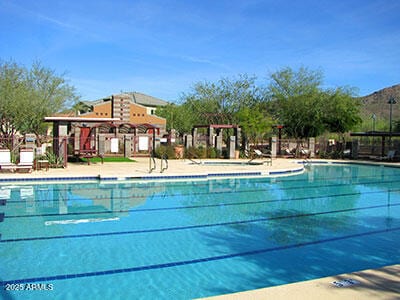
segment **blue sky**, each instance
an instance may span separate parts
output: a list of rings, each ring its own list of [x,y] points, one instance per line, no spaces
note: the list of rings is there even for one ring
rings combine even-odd
[[[360,96],[400,83],[400,0],[320,0],[310,1],[194,0],[169,1],[145,0],[141,1],[129,0],[64,1],[50,0],[0,0],[0,58],[4,61],[13,60],[28,67],[35,61],[40,61],[45,66],[65,75],[71,85],[75,86],[83,100],[93,100],[124,91],[138,91],[170,101],[176,101],[198,81],[216,81],[223,77],[234,78],[241,74],[255,75],[260,85],[266,85],[270,74],[288,66],[294,69],[304,66],[314,70],[321,69],[325,75],[324,82],[326,87],[349,86],[358,88]]]

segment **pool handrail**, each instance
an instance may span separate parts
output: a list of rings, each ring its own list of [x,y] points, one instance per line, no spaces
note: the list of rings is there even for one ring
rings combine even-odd
[[[151,154],[149,158],[149,173],[153,173],[151,172],[154,171],[156,168],[156,161],[154,157],[154,154]]]
[[[161,168],[160,173],[163,173],[165,169],[166,171],[168,168],[168,164],[167,155],[164,153],[161,158]],[[165,161],[165,168],[163,165],[163,161]]]
[[[201,161],[196,161],[192,158],[188,158],[191,162],[198,165],[202,164],[201,159],[198,159]]]

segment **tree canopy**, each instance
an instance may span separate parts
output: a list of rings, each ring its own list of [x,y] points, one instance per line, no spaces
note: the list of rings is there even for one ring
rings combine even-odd
[[[195,84],[191,92],[183,95],[182,99],[184,105],[189,106],[195,117],[200,124],[208,123],[221,124],[231,124],[237,122],[237,118],[236,113],[242,109],[242,108],[254,106],[260,99],[259,89],[255,84],[255,78],[244,75],[240,75],[238,79],[223,78],[214,83],[210,82],[200,82]]]
[[[297,70],[286,67],[270,75],[269,83],[264,87],[255,85],[256,78],[242,75],[235,79],[223,78],[216,82],[199,82],[195,84],[190,92],[183,95],[180,106],[173,104],[159,110],[158,114],[167,118],[169,128],[175,128],[180,134],[189,133],[194,125],[217,124],[237,124],[241,126],[243,135],[252,143],[256,143],[264,139],[272,130],[272,125],[283,125],[287,137],[299,139],[318,136],[326,132],[332,132],[342,134],[350,130],[360,122],[359,111],[359,102],[354,100],[354,89],[342,87],[328,89],[323,87],[323,74],[321,70],[312,70],[302,67]]]
[[[287,67],[271,75],[271,81],[267,89],[270,102],[269,106],[274,116],[284,127],[286,133],[289,137],[300,138],[314,137],[320,135],[326,131],[341,133],[347,132],[360,122],[358,102],[354,101],[352,97],[354,93],[354,89],[346,88],[326,89],[322,88],[323,82],[323,77],[322,72],[318,70],[314,71],[303,67],[296,71]]]
[[[262,103],[263,98],[263,94],[261,90],[255,83],[255,77],[250,77],[246,75],[241,75],[235,79],[223,78],[215,82],[199,82],[193,85],[192,90],[182,96],[180,105],[170,105],[157,111],[158,114],[168,119],[168,123],[171,128],[175,128],[179,133],[189,133],[194,125],[219,124],[237,124],[242,127],[244,136],[252,140],[260,139],[272,130],[272,121],[266,110],[261,109],[260,103]]]
[[[13,62],[0,62],[0,126],[2,137],[8,137],[18,132],[22,134],[30,132],[38,135],[45,133],[46,127],[43,122],[44,116],[49,116],[59,111],[68,104],[71,104],[78,99],[74,87],[69,85],[63,75],[57,75],[54,70],[44,67],[38,62],[32,64],[31,68],[28,69]]]
[[[176,129],[179,134],[189,133],[194,125],[219,124],[239,124],[242,128],[243,136],[254,143],[263,139],[271,132],[273,123],[284,125],[286,136],[294,138],[304,138],[317,136],[325,132],[345,133],[360,122],[358,102],[353,99],[354,89],[343,87],[327,89],[323,87],[323,73],[319,70],[312,70],[302,67],[297,70],[286,67],[270,75],[269,83],[265,86],[257,86],[255,77],[240,75],[234,79],[222,78],[214,83],[206,81],[195,83],[189,92],[182,95],[180,104],[171,104],[157,110],[157,114],[168,119],[167,129]],[[29,68],[11,62],[0,62],[0,129],[3,137],[11,136],[17,132],[22,133],[32,132],[38,135],[45,132],[43,118],[61,110],[67,105],[71,107],[78,99],[74,87],[69,85],[63,75],[56,74],[54,70],[44,67],[39,63],[35,63]]]

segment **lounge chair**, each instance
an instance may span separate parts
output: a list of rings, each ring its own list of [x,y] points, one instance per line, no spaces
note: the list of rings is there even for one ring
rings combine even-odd
[[[388,155],[381,158],[383,160],[393,161],[396,153],[396,150],[389,150],[387,154]]]
[[[264,153],[257,149],[254,149],[254,152],[256,156],[255,158],[263,158],[267,159],[263,162],[268,164],[271,165],[272,165],[272,158],[271,154],[268,154]]]
[[[20,161],[16,166],[16,171],[19,172],[27,172],[25,173],[31,172],[33,168],[34,154],[33,150],[29,149],[30,150],[21,150],[20,153]]]
[[[295,151],[296,150],[292,151],[287,148],[285,148],[284,152],[284,156],[287,158],[295,158]]]
[[[270,159],[271,155],[270,154],[266,154],[261,152],[260,150],[256,149],[254,149],[255,154],[259,157],[269,157]]]
[[[349,149],[345,149],[343,152],[343,157],[346,158],[350,158],[351,156],[351,150]]]
[[[311,151],[309,149],[305,149],[303,147],[300,151],[301,155],[306,158],[310,158],[311,154]]]
[[[3,171],[7,171],[12,172],[15,170],[16,166],[15,164],[11,162],[11,154],[10,150],[6,149],[0,149],[0,170]]]

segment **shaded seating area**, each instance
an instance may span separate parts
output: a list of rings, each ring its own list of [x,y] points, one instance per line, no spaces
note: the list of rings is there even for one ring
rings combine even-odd
[[[370,159],[375,160],[385,160],[392,161],[399,160],[396,154],[396,149],[399,150],[399,146],[393,143],[393,139],[400,139],[400,132],[369,131],[367,132],[354,132],[350,133],[350,136],[360,138],[357,142],[357,146],[352,148],[352,156],[357,159],[358,158]],[[380,139],[380,146],[374,147],[368,147],[371,148],[376,150],[374,151],[370,151],[363,149],[367,147],[362,147],[361,142],[362,138]]]

